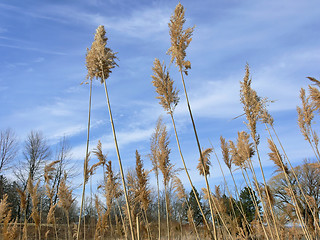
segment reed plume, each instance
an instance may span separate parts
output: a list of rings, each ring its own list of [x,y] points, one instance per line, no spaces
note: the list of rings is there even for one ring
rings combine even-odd
[[[191,69],[191,64],[189,60],[185,60],[186,54],[186,49],[189,45],[193,38],[191,38],[194,28],[195,27],[184,29],[183,28],[185,21],[184,15],[185,11],[183,7],[180,2],[176,7],[173,15],[171,17],[169,25],[169,32],[171,39],[171,46],[166,53],[171,55],[171,63],[174,61],[179,70],[181,76],[188,109],[192,124],[198,148],[199,153],[203,168],[203,172],[205,172],[205,167],[200,143],[197,132],[190,105],[186,87],[184,79],[184,74],[187,75],[188,73],[188,69]],[[207,190],[210,194],[210,187],[207,179],[207,175],[203,175],[205,179]],[[213,211],[211,205],[211,198],[209,198],[211,216],[214,220]],[[214,238],[217,239],[216,228],[213,220]]]
[[[32,211],[31,216],[35,224],[35,228],[38,233],[39,240],[41,239],[40,225],[41,221],[38,209],[39,199],[38,189],[40,182],[40,180],[39,179],[35,185],[34,186],[32,180],[29,176],[28,184],[27,186],[29,194],[31,195],[32,205]]]
[[[176,140],[178,146],[179,152],[184,168],[193,191],[196,198],[197,203],[201,212],[205,223],[207,227],[209,232],[211,233],[210,228],[208,224],[197,196],[185,163],[180,144],[176,128],[173,112],[179,101],[178,92],[173,86],[174,81],[170,78],[169,73],[166,69],[165,65],[160,63],[159,59],[155,59],[153,69],[152,82],[155,87],[158,94],[156,98],[160,100],[159,103],[170,116],[171,118],[175,134]],[[161,234],[159,229],[159,240]]]
[[[257,123],[260,118],[260,114],[262,111],[262,107],[261,103],[260,98],[257,94],[256,91],[251,88],[252,79],[250,77],[249,65],[247,64],[245,68],[245,75],[242,82],[241,80],[240,83],[240,101],[243,105],[243,109],[248,122],[246,122],[246,124],[251,133],[251,136],[254,141],[258,145],[260,137],[257,133],[256,127]]]
[[[159,59],[155,58],[154,65],[152,69],[154,74],[154,75],[151,76],[153,80],[152,83],[156,89],[156,91],[158,95],[159,96],[155,97],[161,101],[159,102],[167,113],[172,113],[177,105],[179,101],[178,93],[179,91],[174,88],[173,85],[174,81],[171,78],[168,71],[165,65],[160,63]]]
[[[312,97],[306,95],[305,89],[301,88],[300,93],[300,98],[302,103],[302,107],[297,106],[298,118],[298,123],[301,132],[304,137],[309,143],[313,150],[318,162],[320,163],[320,154],[318,149],[319,139],[316,132],[312,130],[312,122],[314,118],[314,112],[316,108],[314,106],[317,104],[312,104],[310,98]]]
[[[264,172],[261,161],[260,156],[258,149],[260,138],[259,133],[258,135],[256,127],[258,121],[261,120],[261,112],[263,112],[263,105],[260,97],[258,96],[256,91],[252,89],[251,84],[252,80],[250,76],[249,65],[247,64],[245,68],[245,75],[242,82],[240,80],[240,102],[242,103],[244,112],[247,120],[246,124],[249,130],[254,143],[254,145],[258,160],[261,173],[263,180],[264,185],[267,185]],[[267,196],[268,207],[270,210],[273,222],[273,225],[277,239],[279,240],[279,234],[277,225],[272,206],[269,200],[270,196]],[[255,181],[257,182],[256,175],[253,166],[252,169]],[[248,162],[252,165],[251,161]]]
[[[282,156],[280,154],[278,149],[274,143],[269,138],[268,141],[269,148],[271,151],[272,152],[268,153],[270,160],[272,160],[274,163],[278,168],[276,171],[276,172],[280,172],[283,171],[287,174],[289,174],[289,170],[288,168],[283,162]]]
[[[246,185],[249,190],[250,197],[255,207],[256,211],[258,211],[258,205],[257,200],[253,192],[251,183],[246,169],[248,168],[252,171],[255,183],[258,184],[257,180],[253,171],[252,162],[251,164],[251,159],[255,153],[253,143],[249,142],[250,135],[243,131],[242,132],[238,132],[238,136],[236,145],[233,141],[229,140],[230,153],[231,157],[231,161],[233,164],[241,169],[242,175],[246,183]],[[269,239],[269,237],[263,224],[263,221],[259,213],[257,213],[258,218],[260,223],[258,224],[262,229],[266,238]],[[231,168],[229,168],[236,190],[237,195],[240,200],[240,194],[239,194]],[[246,214],[245,214],[242,202],[240,201],[240,205],[241,211],[240,211],[246,220]],[[248,182],[245,176],[244,171],[247,175],[248,179]],[[265,209],[264,203],[262,202],[263,209]],[[266,217],[266,221],[269,223],[268,217]],[[259,195],[261,198],[261,193],[259,190]],[[252,233],[254,230],[252,228]],[[270,224],[269,225],[270,228]]]
[[[116,54],[110,48],[106,47],[108,39],[105,35],[106,33],[103,25],[101,25],[96,29],[96,33],[92,44],[90,50],[87,50],[86,61],[86,66],[88,71],[88,75],[87,75],[89,79],[94,79],[92,78],[100,79],[101,83],[102,83],[109,77],[112,70],[118,64],[114,61],[117,59]]]
[[[309,89],[311,100],[312,98],[312,103],[315,109],[316,110],[320,111],[320,93],[319,89],[318,89],[320,86],[320,81],[312,77],[306,77],[315,84],[318,88],[316,88],[310,85],[309,84]]]
[[[199,172],[200,175],[210,175],[210,168],[211,164],[210,159],[210,154],[212,153],[213,149],[214,148],[207,148],[202,151],[203,160],[203,164],[200,158],[198,161],[198,163],[197,168]],[[204,164],[204,168],[203,166]]]
[[[159,161],[159,168],[162,173],[165,193],[166,210],[167,230],[167,236],[168,240],[170,240],[170,221],[169,216],[170,212],[170,205],[168,193],[168,188],[169,182],[171,179],[174,173],[174,166],[171,162],[169,158],[169,155],[171,151],[169,148],[169,139],[167,131],[165,126],[164,126],[162,131],[159,136],[159,157],[158,155]]]
[[[176,66],[178,66],[180,71],[183,71],[187,76],[187,70],[191,68],[191,64],[189,60],[185,60],[186,54],[186,50],[192,40],[191,36],[192,36],[194,28],[195,27],[184,29],[183,30],[183,26],[186,20],[184,19],[185,12],[184,8],[181,3],[178,3],[168,25],[169,27],[169,32],[171,40],[171,46],[166,53],[171,55],[171,63],[175,62]]]
[[[18,188],[16,189],[20,197],[20,213],[24,212],[24,217],[23,234],[22,239],[25,240],[27,239],[27,215],[26,211],[27,207],[27,189],[24,191],[23,191]],[[0,215],[1,217],[1,213]]]
[[[143,162],[140,155],[136,149],[136,167],[135,167],[137,178],[137,186],[136,193],[137,191],[136,197],[136,201],[140,202],[142,215],[146,223],[146,227],[148,235],[148,238],[151,239],[151,235],[149,227],[149,223],[147,215],[147,211],[150,203],[151,202],[150,195],[151,192],[148,185],[148,171],[146,171],[143,167]]]
[[[65,212],[65,213],[67,220],[68,235],[68,239],[72,239],[71,231],[70,226],[69,215],[69,211],[75,199],[72,195],[72,191],[67,185],[67,175],[65,174],[60,184],[58,194],[59,200],[58,204]]]
[[[151,155],[150,153],[149,157],[152,163],[153,168],[152,169],[154,172],[156,177],[157,189],[157,195],[158,223],[158,239],[161,239],[161,225],[160,206],[160,198],[159,179],[159,151],[160,153],[159,146],[159,140],[161,133],[164,129],[164,125],[160,116],[157,121],[156,127],[154,132],[151,137],[151,142],[150,146],[151,150]]]
[[[27,201],[26,191],[23,191],[18,188],[16,189],[20,197],[20,206],[21,210],[25,210],[26,209]]]
[[[2,235],[4,240],[12,240],[16,239],[18,235],[18,231],[17,220],[13,220],[12,217],[12,212],[9,206],[8,199],[8,195],[6,194],[2,197],[4,198],[0,200],[0,224],[2,227]]]
[[[44,170],[45,190],[46,188],[45,192],[48,197],[50,202],[48,215],[47,216],[47,224],[53,224],[55,232],[55,236],[57,240],[58,238],[58,236],[56,227],[55,214],[55,210],[57,203],[55,204],[53,204],[53,199],[55,190],[55,186],[54,184],[51,188],[51,181],[54,177],[53,175],[55,171],[56,170],[55,165],[60,162],[58,159],[57,161],[53,161],[49,164],[47,165],[46,163]]]
[[[189,223],[189,224],[192,223],[196,236],[197,239],[200,240],[199,234],[195,223],[194,221],[193,212],[187,198],[187,193],[186,195],[185,189],[179,177],[175,176],[172,179],[172,186],[174,190],[174,193],[176,193],[178,198],[181,200],[183,200],[183,204],[186,203],[187,205],[187,215]]]

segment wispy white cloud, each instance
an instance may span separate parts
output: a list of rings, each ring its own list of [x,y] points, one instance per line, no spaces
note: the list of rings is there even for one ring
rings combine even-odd
[[[167,24],[169,20],[171,11],[168,9],[161,9],[152,7],[152,6],[139,9],[133,9],[128,15],[124,16],[116,15],[118,16],[108,16],[102,15],[98,13],[91,13],[82,9],[78,9],[72,8],[66,6],[62,6],[54,5],[56,6],[51,6],[42,10],[53,16],[60,19],[66,19],[70,23],[82,22],[84,24],[92,26],[105,25],[106,28],[125,35],[137,38],[151,38],[149,37],[157,38],[161,37],[161,32],[167,31]]]
[[[132,144],[149,139],[154,129],[152,128],[147,128],[141,129],[135,128],[133,129],[121,130],[116,133],[117,134],[117,138],[120,150],[128,145]],[[102,143],[103,149],[104,152],[108,152],[114,149],[114,142],[112,133],[111,133],[107,135],[103,135],[90,141],[91,149],[96,147],[98,141],[99,139]],[[74,159],[82,159],[85,154],[86,144],[84,143],[74,147],[72,151],[73,153],[72,155]]]
[[[22,50],[29,51],[39,52],[44,54],[61,55],[66,55],[66,53],[61,52],[57,51],[53,51],[40,48],[30,47],[14,45],[0,43],[0,47],[6,48],[10,48]]]

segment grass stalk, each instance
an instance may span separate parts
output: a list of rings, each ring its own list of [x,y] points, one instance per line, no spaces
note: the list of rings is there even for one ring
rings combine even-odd
[[[167,189],[167,185],[165,184],[164,183],[165,197],[165,202],[166,216],[167,232],[167,239],[170,240],[170,226],[169,211],[169,202]]]
[[[249,192],[251,200],[252,200],[257,211],[257,214],[259,218],[259,221],[268,240],[268,234],[270,234],[271,238],[274,239],[273,231],[272,231],[267,210],[263,202],[262,195],[259,187],[255,181],[253,182],[257,185],[256,186],[258,192],[258,196],[260,197],[262,205],[263,212],[264,212],[266,217],[265,217],[267,224],[267,225],[269,228],[269,233],[266,232],[266,228],[264,226],[263,220],[259,212],[259,208],[258,205],[257,200],[254,196],[253,186],[252,186],[249,175],[246,169],[247,168],[241,168],[243,178],[244,178],[246,185],[249,189]],[[244,174],[245,172],[245,176]]]
[[[84,163],[83,182],[82,194],[81,199],[81,203],[79,216],[77,232],[76,239],[79,240],[80,229],[81,223],[82,214],[84,205],[85,197],[85,193],[86,177],[88,166],[89,148],[90,127],[91,119],[91,115],[92,89],[92,79],[90,79],[89,101],[88,112],[88,116],[87,133],[86,152]]]
[[[175,136],[179,152],[183,165],[185,171],[191,187],[193,192],[198,206],[200,210],[203,217],[204,222],[212,238],[217,239],[213,236],[206,218],[202,208],[199,200],[195,191],[195,189],[188,171],[181,148],[179,138],[178,136],[176,127],[175,122],[173,115],[173,113],[170,109],[170,114],[174,130],[175,134]]]
[[[182,70],[182,66],[180,64],[179,69],[179,71],[181,75],[182,82],[188,109],[192,124],[196,140],[198,149],[200,156],[201,164],[202,162],[203,172],[205,173],[205,170],[204,162],[202,154],[201,147],[197,132],[190,105],[186,88],[183,74]],[[210,212],[211,214],[215,240],[217,240],[217,235],[215,221],[213,210],[212,208],[211,193],[210,187],[208,181],[206,174],[205,174],[204,175],[206,186],[209,196],[208,201],[209,199]]]
[[[130,228],[132,240],[135,240],[135,237],[133,229],[133,225],[132,220],[130,207],[127,194],[126,185],[123,170],[120,154],[117,141],[115,128],[113,119],[112,114],[107,87],[104,75],[104,71],[102,71],[103,78],[102,79],[104,86],[107,102],[109,114],[112,130],[115,146],[118,160],[119,164],[121,178],[123,186],[123,189],[125,197],[128,214]]]
[[[231,207],[234,218],[234,219],[237,223],[238,227],[241,228],[236,220],[236,216],[234,206],[232,199],[233,199],[226,180],[225,175],[223,170],[219,159],[216,153],[215,149],[211,142],[211,146],[218,162],[220,170],[223,176],[224,181],[226,188],[227,191],[229,196],[230,207]],[[245,214],[244,213],[241,201],[239,201],[241,206],[241,208],[239,208],[238,204],[235,204],[241,215],[244,217],[245,223],[248,228],[251,235],[252,235],[252,230],[250,225],[247,219]],[[240,200],[240,195],[239,198]]]

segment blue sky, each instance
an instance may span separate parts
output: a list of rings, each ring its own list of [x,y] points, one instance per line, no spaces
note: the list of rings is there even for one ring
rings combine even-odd
[[[72,147],[72,159],[82,169],[85,150],[88,100],[88,86],[79,84],[86,79],[85,57],[86,48],[91,46],[96,28],[102,24],[106,29],[109,47],[117,52],[119,68],[115,68],[108,81],[109,92],[124,168],[128,169],[134,166],[136,149],[141,153],[147,169],[152,167],[147,157],[150,147],[150,138],[158,118],[162,113],[171,135],[171,160],[178,167],[182,167],[169,117],[165,114],[155,98],[156,94],[151,83],[152,66],[155,57],[169,64],[170,57],[165,54],[171,43],[167,25],[178,1],[164,0],[152,1],[90,0],[68,1],[8,1],[0,0],[0,8],[0,124],[1,130],[10,127],[15,131],[23,147],[23,141],[31,130],[39,130],[46,136],[48,143],[54,147],[61,137],[67,136]],[[186,10],[186,27],[196,25],[192,42],[187,50],[187,59],[191,61],[192,67],[186,80],[189,95],[202,147],[210,147],[209,139],[220,156],[219,139],[220,135],[234,140],[238,131],[246,129],[243,118],[231,120],[243,112],[239,100],[239,82],[243,77],[246,62],[250,65],[254,88],[261,95],[276,101],[269,108],[275,119],[275,126],[291,160],[295,165],[301,163],[304,158],[314,158],[311,149],[303,139],[297,125],[296,107],[299,103],[299,89],[308,85],[307,76],[319,77],[320,47],[320,4],[318,0],[302,1],[264,1],[214,0],[195,1],[181,1]],[[201,188],[205,183],[196,170],[198,153],[182,90],[182,84],[176,69],[171,65],[170,71],[181,94],[181,100],[176,110],[175,115],[183,152],[196,186]],[[93,93],[92,131],[90,148],[95,147],[99,138],[115,168],[118,169],[103,87],[95,80]],[[260,127],[262,160],[269,178],[274,170],[272,163],[268,160],[264,127]],[[209,180],[211,185],[223,183],[217,163],[212,159],[213,164]],[[185,175],[181,172],[180,177],[188,187]],[[97,181],[102,177],[99,171],[93,181]],[[80,183],[82,178],[78,177],[73,182]]]

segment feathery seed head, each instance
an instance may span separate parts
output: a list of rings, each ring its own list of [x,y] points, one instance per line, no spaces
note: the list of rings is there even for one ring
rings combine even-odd
[[[92,151],[93,153],[94,154],[95,154],[98,159],[100,164],[103,165],[105,165],[107,156],[106,154],[104,155],[102,151],[102,144],[100,140],[98,140],[97,148]]]
[[[16,189],[20,197],[20,208],[24,210],[26,209],[27,199],[26,195],[26,191],[23,191],[17,188],[18,189]]]
[[[58,193],[59,201],[58,203],[60,207],[61,207],[67,212],[69,212],[69,210],[72,204],[75,200],[72,195],[72,189],[71,191],[67,185],[67,175],[65,174],[60,184]]]
[[[140,155],[136,149],[136,165],[137,183],[138,187],[137,192],[138,199],[136,199],[142,203],[142,205],[143,209],[147,210],[150,202],[151,202],[150,198],[150,194],[151,192],[148,187],[148,174],[143,167],[143,162]]]
[[[53,172],[55,171],[55,167],[54,166],[61,161],[58,160],[56,161],[54,161],[47,165],[45,165],[44,171],[44,175],[45,181],[48,185],[49,183],[49,181],[53,179]]]
[[[289,171],[287,167],[283,162],[282,156],[281,156],[279,151],[274,143],[274,142],[269,139],[268,140],[269,149],[272,151],[269,154],[268,152],[269,159],[273,161],[278,168],[276,171],[276,172],[280,172],[284,171],[287,174],[289,174]]]
[[[231,169],[232,162],[232,158],[231,160],[229,150],[229,145],[221,135],[220,137],[221,147],[223,158],[224,161],[228,168]]]
[[[262,111],[263,113],[262,109],[261,98],[257,95],[256,91],[251,88],[251,81],[252,81],[250,77],[249,65],[247,63],[246,67],[245,71],[246,71],[243,81],[240,81],[241,88],[240,91],[240,101],[243,105],[243,109],[247,119],[248,123],[246,123],[247,126],[251,132],[251,136],[257,144],[259,141],[259,135],[257,134],[256,127],[257,121],[258,121],[260,116],[259,116]]]
[[[88,72],[87,78],[91,79],[96,78],[96,79],[100,78],[102,84],[107,78],[108,78],[112,68],[113,68],[117,65],[115,61],[117,59],[116,54],[110,48],[106,47],[107,42],[108,38],[105,36],[106,32],[103,25],[100,25],[97,29],[95,34],[94,41],[91,46],[91,50],[87,49],[86,61],[86,65]]]
[[[267,110],[267,106],[269,102],[273,102],[271,101],[267,98],[260,98],[261,109],[260,110],[260,119],[262,123],[269,124],[271,126],[273,126],[274,120],[272,116],[271,116]]]
[[[302,107],[297,106],[298,120],[298,124],[300,128],[301,133],[302,133],[306,140],[308,140],[310,135],[311,135],[310,128],[312,121],[314,117],[314,113],[313,113],[315,109],[313,105],[313,104],[310,103],[310,96],[306,97],[305,89],[301,88],[300,93],[300,98],[302,103]]]
[[[246,168],[248,162],[254,154],[254,150],[253,143],[249,142],[250,135],[243,131],[240,132],[238,132],[237,144],[235,147],[235,144],[231,141],[229,141],[231,156],[232,154],[232,161],[236,166]]]
[[[201,157],[199,158],[197,168],[199,170],[199,174],[202,175],[210,175],[210,168],[211,164],[210,159],[210,155],[213,150],[213,148],[208,148],[204,150],[202,150],[202,154],[203,162],[202,164]]]
[[[55,221],[55,209],[57,205],[57,202],[56,204],[52,204],[50,207],[49,211],[47,215],[47,223],[49,224],[53,224]]]
[[[249,160],[254,154],[255,153],[253,143],[248,142],[250,138],[249,134],[244,131],[240,131],[242,132],[238,132],[238,139],[237,141],[238,155],[239,153],[244,162],[245,161]]]
[[[167,112],[168,113],[173,112],[179,101],[178,92],[173,86],[174,81],[171,78],[168,71],[167,72],[166,67],[165,65],[160,63],[159,59],[155,59],[153,68],[152,68],[154,75],[151,76],[153,80],[152,79],[152,83],[155,87],[158,94],[156,98],[160,100],[160,104]]]
[[[189,45],[192,40],[191,36],[193,33],[194,27],[190,28],[190,27],[184,30],[183,26],[186,20],[184,16],[185,12],[184,8],[180,2],[176,7],[173,15],[171,17],[169,25],[168,23],[169,28],[169,32],[171,39],[171,46],[166,53],[171,55],[171,63],[175,61],[176,66],[180,67],[180,71],[183,71],[187,76],[187,70],[191,68],[191,64],[189,60],[185,60],[186,54],[186,49]]]
[[[316,110],[320,111],[320,93],[319,89],[318,89],[320,86],[320,81],[312,77],[306,77],[313,82],[314,82],[314,86],[315,84],[318,88],[309,85],[309,90],[310,96],[312,100],[312,104],[315,109]]]
[[[183,199],[187,199],[187,195],[186,194],[185,189],[180,179],[176,176],[174,176],[172,182],[174,190],[174,191],[177,195],[177,196],[180,200]]]

